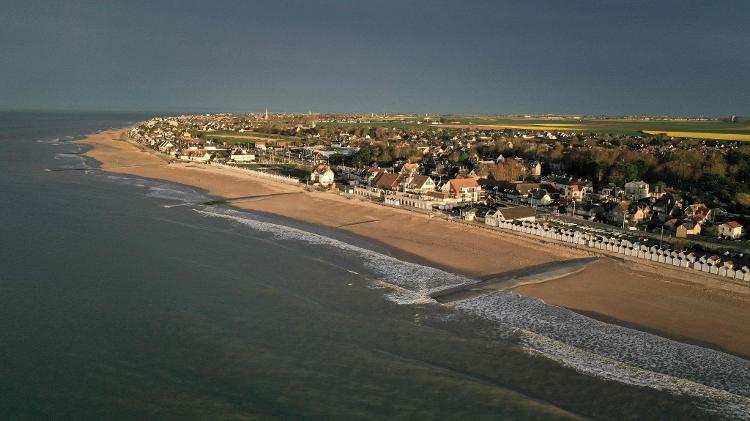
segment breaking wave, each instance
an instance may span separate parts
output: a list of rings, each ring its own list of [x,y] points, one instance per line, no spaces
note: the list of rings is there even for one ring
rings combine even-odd
[[[362,260],[365,266],[376,274],[391,286],[397,287],[389,295],[391,299],[400,303],[432,302],[428,295],[442,289],[477,281],[458,275],[449,273],[442,270],[408,262],[322,235],[313,233],[300,229],[258,220],[250,217],[249,213],[213,207],[207,207],[206,210],[195,210],[201,215],[227,219],[241,224],[255,230],[270,233],[277,239],[284,240],[297,240],[306,242],[310,244],[330,246],[350,255],[355,255]]]
[[[61,167],[65,168],[69,167],[74,164],[77,167],[85,168],[89,168],[88,163],[86,158],[76,153],[69,153],[66,152],[62,153],[56,153],[53,158],[56,160],[60,160],[69,162],[72,164],[66,164]]]
[[[54,145],[56,146],[62,144],[63,144],[61,138],[57,137],[50,139],[37,139],[36,142],[50,145]]]
[[[156,181],[133,176],[119,175],[114,175],[107,172],[106,177],[107,180],[119,183],[147,189],[146,196],[174,203],[162,206],[167,208],[184,205],[194,205],[206,202],[210,200],[209,196],[196,189],[172,183]]]
[[[512,338],[529,352],[549,358],[583,373],[632,385],[649,387],[698,398],[700,407],[716,414],[734,419],[750,419],[750,362],[722,352],[682,343],[647,333],[602,322],[559,307],[549,305],[538,299],[520,296],[509,292],[500,291],[486,295],[453,302],[454,307],[466,313],[496,322],[498,337]],[[388,286],[386,297],[400,304],[418,304],[435,302],[428,297],[431,293],[458,285],[477,282],[472,279],[427,266],[411,263],[322,235],[296,228],[259,220],[248,213],[230,209],[208,207],[195,211],[204,216],[230,220],[254,230],[269,233],[277,240],[294,240],[335,248],[341,252],[358,257],[368,269],[381,279],[375,285]]]
[[[186,188],[176,187],[172,184],[165,183],[153,184],[144,184],[143,180],[139,180],[139,184],[147,187],[149,191],[146,196],[155,198],[177,202],[183,204],[198,204],[209,200],[209,197],[197,191]]]

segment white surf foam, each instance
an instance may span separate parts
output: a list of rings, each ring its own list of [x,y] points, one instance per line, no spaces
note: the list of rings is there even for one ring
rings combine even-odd
[[[61,165],[62,168],[89,168],[86,158],[78,154],[74,153],[57,153],[52,157],[56,160],[65,161],[65,164]]]
[[[454,306],[462,310],[505,325],[530,331],[588,352],[651,371],[689,380],[750,397],[750,361],[718,351],[675,341],[655,335],[599,321],[563,308],[546,304],[541,300],[506,292],[496,292],[489,294],[455,302]]]
[[[508,292],[495,292],[487,295],[454,302],[453,306],[464,312],[496,322],[499,336],[520,338],[519,343],[528,350],[588,374],[633,385],[644,386],[699,398],[702,407],[721,415],[733,418],[742,418],[741,413],[750,415],[750,362],[722,352],[682,343],[639,331],[601,322],[559,307],[548,305],[537,299],[519,296]],[[431,293],[457,285],[476,282],[471,279],[434,268],[403,261],[335,239],[288,226],[261,221],[247,213],[225,208],[208,207],[197,212],[203,216],[226,219],[258,231],[269,233],[276,239],[304,241],[310,244],[329,246],[360,258],[365,266],[391,287],[385,295],[388,299],[401,304],[420,304],[435,302],[428,297]]]
[[[699,398],[695,404],[701,408],[724,418],[735,420],[750,420],[750,398],[744,396],[733,394],[724,390],[681,378],[647,370],[590,352],[588,352],[542,335],[521,329],[517,329],[514,333],[518,340],[529,352],[548,358],[582,373],[635,386],[646,387],[670,392],[677,395],[685,395]]]
[[[311,244],[330,246],[348,254],[354,254],[361,258],[365,266],[390,284],[403,288],[402,295],[410,295],[412,300],[422,299],[439,290],[465,283],[477,282],[465,277],[422,265],[402,261],[396,258],[379,253],[325,236],[286,226],[261,221],[251,217],[246,213],[229,209],[210,207],[205,210],[195,210],[205,216],[228,219],[253,229],[270,233],[276,238],[282,240],[295,240],[304,241]]]
[[[146,196],[176,203],[163,206],[168,207],[191,205],[202,203],[211,200],[208,196],[201,192],[192,188],[185,186],[137,177],[131,176],[106,173],[106,179],[120,184],[124,184],[147,189]]]

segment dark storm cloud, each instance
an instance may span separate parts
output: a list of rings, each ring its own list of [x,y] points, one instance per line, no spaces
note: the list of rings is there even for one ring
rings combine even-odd
[[[750,114],[750,24],[750,1],[728,1],[491,1],[98,1],[0,1],[0,108],[148,109],[153,110],[258,110],[267,105],[274,110],[305,111],[396,111],[482,113],[683,114]]]

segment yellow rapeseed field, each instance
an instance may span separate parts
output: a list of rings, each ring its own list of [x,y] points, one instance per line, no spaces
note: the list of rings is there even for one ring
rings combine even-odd
[[[649,130],[643,132],[649,134],[658,134],[663,133],[667,135],[667,136],[676,137],[699,138],[704,139],[731,140],[735,140],[750,141],[750,134],[736,134],[728,133],[706,132],[673,131],[663,131]]]

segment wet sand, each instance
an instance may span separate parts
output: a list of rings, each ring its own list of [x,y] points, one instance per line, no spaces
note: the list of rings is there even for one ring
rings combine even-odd
[[[103,170],[176,182],[201,188],[216,198],[244,198],[232,201],[232,206],[273,213],[308,222],[341,229],[376,240],[405,253],[417,256],[434,265],[476,277],[486,277],[541,264],[591,256],[585,252],[560,246],[540,243],[534,240],[430,218],[425,215],[400,209],[395,209],[327,193],[305,192],[301,187],[258,178],[243,173],[195,163],[169,163],[155,153],[116,138],[120,137],[122,130],[112,130],[87,137],[81,142],[93,147],[85,154],[101,162]],[[573,274],[545,282],[513,287],[515,293],[542,298],[545,302],[611,321],[618,320],[624,325],[634,326],[684,340],[708,344],[738,355],[750,357],[750,287],[725,283],[699,275],[656,271],[651,267],[604,258]]]
[[[696,277],[695,282],[658,273],[638,270],[638,265],[627,266],[607,258],[589,266],[578,274],[542,284],[521,285],[513,290],[519,294],[541,298],[548,303],[558,305],[610,323],[613,319],[625,322],[619,324],[687,342],[711,346],[750,359],[750,288],[722,289],[705,285]]]

